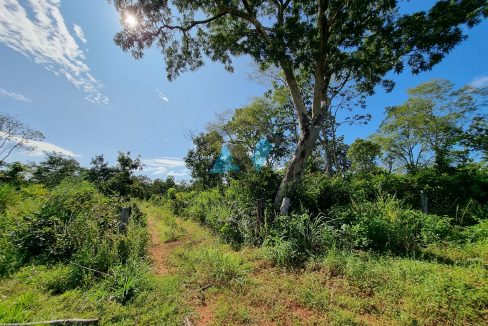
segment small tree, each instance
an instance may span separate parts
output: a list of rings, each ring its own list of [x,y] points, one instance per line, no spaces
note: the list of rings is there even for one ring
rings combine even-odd
[[[184,159],[187,167],[191,171],[191,175],[195,182],[195,186],[205,189],[213,187],[221,183],[222,176],[217,174],[212,174],[210,171],[212,166],[219,156],[222,146],[223,140],[221,135],[217,131],[212,131],[208,133],[203,133],[193,138],[194,148],[189,151]]]
[[[34,167],[33,177],[36,181],[45,185],[48,187],[54,187],[61,183],[65,178],[79,176],[82,170],[79,163],[73,158],[66,157],[59,153],[47,153],[46,159]]]
[[[16,119],[8,115],[0,114],[0,165],[2,165],[5,161],[14,151],[21,150],[31,151],[35,149],[33,145],[32,141],[40,141],[44,139],[43,133],[32,129]]]
[[[375,170],[377,166],[377,160],[381,153],[381,150],[379,145],[368,140],[360,139],[356,139],[351,145],[347,154],[347,156],[351,161],[351,170],[358,172],[371,172]]]
[[[103,155],[97,155],[91,160],[91,168],[87,172],[87,179],[91,182],[95,184],[99,189],[102,189],[104,184],[117,172],[115,168],[109,166],[107,162]]]
[[[130,152],[119,152],[117,159],[117,165],[114,170],[110,177],[105,184],[106,184],[105,188],[107,192],[112,194],[116,194],[122,197],[128,197],[131,193],[132,187],[135,182],[134,173],[135,171],[143,169],[143,165],[140,157],[132,158]]]

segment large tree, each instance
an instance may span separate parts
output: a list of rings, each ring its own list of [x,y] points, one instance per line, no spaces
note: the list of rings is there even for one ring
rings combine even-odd
[[[182,72],[196,69],[204,64],[204,56],[223,63],[228,70],[232,71],[232,57],[246,54],[262,65],[278,65],[283,71],[294,105],[296,115],[300,128],[300,135],[294,155],[288,165],[274,202],[279,205],[289,186],[301,177],[306,160],[316,144],[330,105],[346,86],[352,85],[361,91],[373,93],[376,86],[381,84],[388,89],[393,88],[393,82],[386,79],[387,72],[393,71],[400,73],[408,65],[413,73],[429,70],[466,37],[462,26],[472,27],[488,14],[487,0],[439,0],[429,10],[404,14],[400,12],[400,1],[392,0],[300,0],[172,0],[116,0],[115,4],[126,27],[115,36],[115,42],[125,51],[131,51],[135,58],[143,57],[144,50],[156,42],[164,54],[169,79],[173,79]],[[312,103],[307,106],[299,81],[299,76],[314,77]]]
[[[408,171],[413,172],[422,164],[433,163],[436,168],[441,171],[445,170],[453,163],[465,160],[468,153],[461,148],[463,141],[470,133],[465,133],[466,125],[481,108],[487,105],[486,100],[488,89],[465,86],[457,90],[451,82],[441,79],[435,79],[408,90],[409,98],[402,105],[386,108],[386,116],[381,125],[378,132],[374,137],[375,141],[382,146],[387,158],[401,163]]]

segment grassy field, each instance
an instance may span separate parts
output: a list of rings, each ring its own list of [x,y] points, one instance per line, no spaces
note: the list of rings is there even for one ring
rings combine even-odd
[[[194,222],[175,217],[166,209],[144,203],[143,210],[148,216],[148,230],[152,239],[149,261],[153,262],[148,271],[140,271],[144,285],[131,302],[122,304],[115,300],[113,292],[103,281],[87,289],[75,289],[60,293],[56,293],[56,283],[62,281],[67,266],[30,266],[22,269],[10,277],[0,280],[0,322],[34,321],[73,317],[100,318],[100,324],[135,325],[267,325],[485,325],[488,321],[488,299],[487,242],[470,248],[437,245],[426,249],[426,257],[437,257],[437,260],[416,259],[375,255],[363,252],[343,252],[331,249],[323,259],[309,262],[304,268],[293,270],[276,267],[267,259],[261,249],[247,248],[237,251],[218,241],[216,237]]]

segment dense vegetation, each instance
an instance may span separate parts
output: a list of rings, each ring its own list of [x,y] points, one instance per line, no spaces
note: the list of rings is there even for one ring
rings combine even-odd
[[[164,50],[169,79],[203,65],[203,54],[232,70],[232,57],[246,54],[259,64],[260,78],[270,78],[268,91],[245,106],[218,116],[206,129],[192,136],[193,147],[184,158],[193,179],[177,183],[174,178],[152,180],[136,173],[144,168],[141,158],[120,151],[113,167],[100,154],[92,159],[90,167],[82,167],[76,159],[49,152],[41,163],[5,163],[12,151],[33,149],[28,145],[44,136],[9,116],[0,116],[0,323],[71,317],[98,317],[101,324],[182,325],[196,321],[226,325],[234,324],[429,325],[482,325],[488,323],[488,127],[486,112],[488,89],[469,85],[458,88],[448,80],[434,79],[409,90],[406,102],[385,109],[384,119],[375,134],[348,144],[342,133],[347,126],[369,122],[365,101],[380,85],[389,91],[395,86],[389,76],[409,68],[414,74],[429,70],[465,38],[466,31],[488,15],[486,1],[438,1],[427,11],[402,14],[397,1],[173,1],[119,0],[114,3],[123,21],[129,14],[132,21],[115,38],[116,44],[139,59],[155,41]],[[121,214],[131,209],[129,224],[122,223]],[[211,309],[211,321],[204,319]]]
[[[387,109],[387,115],[379,130],[368,139],[359,139],[349,146],[343,143],[324,147],[319,143],[308,160],[304,177],[286,192],[292,203],[288,214],[279,214],[273,204],[283,171],[282,164],[291,153],[285,146],[293,128],[278,87],[266,98],[259,99],[210,125],[206,131],[194,137],[194,146],[185,158],[193,177],[192,183],[176,183],[173,178],[151,180],[134,173],[143,167],[141,160],[121,151],[115,166],[110,166],[101,155],[94,158],[88,168],[82,168],[76,160],[49,153],[43,162],[24,165],[18,162],[4,165],[0,177],[0,273],[5,284],[18,284],[22,290],[3,293],[10,299],[0,306],[0,320],[10,322],[48,315],[50,310],[38,300],[57,300],[89,294],[89,298],[75,301],[65,309],[55,308],[53,314],[65,316],[81,304],[89,307],[82,316],[102,316],[102,323],[129,323],[139,321],[176,323],[192,316],[190,306],[195,299],[184,290],[214,293],[223,312],[216,317],[222,323],[264,322],[268,317],[286,324],[297,318],[295,308],[280,316],[250,317],[250,308],[268,309],[277,296],[286,308],[290,299],[304,309],[310,309],[307,319],[322,323],[360,323],[365,315],[394,323],[449,324],[481,324],[486,321],[488,250],[488,171],[480,109],[483,105],[484,90],[464,88],[456,91],[447,81],[436,80],[412,89],[411,98],[401,106]],[[147,214],[151,217],[162,243],[179,242],[182,249],[172,252],[173,277],[155,278],[149,268]],[[120,228],[119,220],[122,207],[132,207],[132,215],[126,231]],[[280,119],[260,119],[259,110],[271,110],[283,113]],[[143,301],[162,293],[171,293],[170,298],[158,299],[148,306]],[[232,291],[238,291],[240,298],[230,306],[225,299]],[[263,201],[263,221],[258,220],[257,201]],[[335,319],[318,317],[322,311],[334,311]],[[269,274],[287,281],[279,285],[263,275]],[[401,155],[409,151],[418,157],[411,161]],[[193,222],[211,229],[211,235],[203,232]],[[340,297],[333,296],[329,291],[338,286]],[[230,248],[215,243],[210,237],[218,238]],[[259,293],[263,299],[259,302],[253,300],[253,293]],[[30,307],[44,307],[37,316]],[[258,147],[264,143],[271,144],[265,152]],[[268,292],[261,293],[263,281],[268,287]],[[431,303],[419,310],[420,301]],[[145,309],[143,314],[137,316],[138,309]],[[311,286],[318,281],[323,287]],[[413,106],[404,113],[404,106]],[[386,303],[379,309],[378,302]]]

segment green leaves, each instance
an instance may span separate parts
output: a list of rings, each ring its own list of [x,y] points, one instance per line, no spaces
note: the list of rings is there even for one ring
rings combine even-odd
[[[418,12],[400,16],[398,1],[386,0],[366,1],[358,0],[345,2],[337,0],[328,1],[325,8],[319,7],[315,1],[286,2],[274,1],[165,1],[140,0],[136,1],[120,0],[115,4],[122,21],[127,12],[136,16],[139,23],[136,28],[125,27],[115,37],[115,42],[125,51],[131,51],[136,58],[141,58],[145,49],[157,42],[165,56],[169,78],[173,79],[181,72],[197,69],[203,64],[203,55],[222,63],[231,71],[231,57],[248,54],[257,62],[283,65],[284,60],[290,63],[292,68],[305,71],[310,75],[314,75],[317,64],[324,63],[328,75],[337,74],[345,69],[351,71],[353,79],[371,93],[375,85],[379,83],[387,72],[393,69],[400,73],[408,63],[414,73],[431,69],[457,44],[466,37],[460,26],[465,24],[469,27],[476,25],[487,15],[486,0],[439,1],[427,12]],[[318,60],[322,55],[326,60]]]

